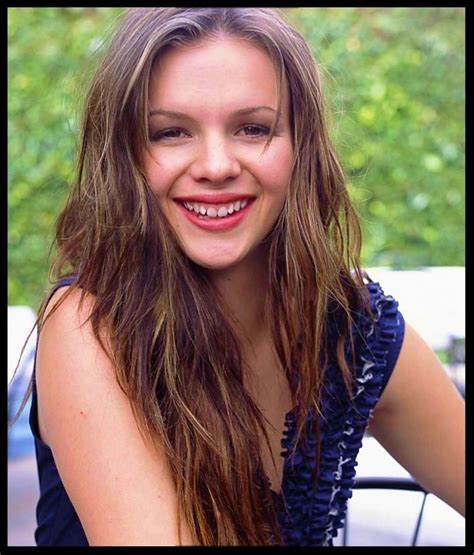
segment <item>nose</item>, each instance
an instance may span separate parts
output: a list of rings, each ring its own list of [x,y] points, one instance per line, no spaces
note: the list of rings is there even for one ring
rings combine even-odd
[[[226,142],[224,138],[215,136],[207,139],[201,143],[195,158],[190,168],[190,173],[194,180],[201,182],[208,181],[217,184],[223,183],[239,176],[241,172],[241,166],[239,161],[232,149],[231,145]]]

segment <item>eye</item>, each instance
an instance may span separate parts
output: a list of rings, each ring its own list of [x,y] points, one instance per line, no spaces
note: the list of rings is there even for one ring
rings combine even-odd
[[[179,128],[171,128],[165,129],[150,134],[150,140],[154,142],[162,140],[169,140],[185,138],[186,132]]]
[[[265,126],[254,124],[247,124],[249,125],[244,125],[241,129],[241,131],[243,131],[245,136],[252,137],[258,137],[268,135],[270,132],[270,128],[269,128]]]

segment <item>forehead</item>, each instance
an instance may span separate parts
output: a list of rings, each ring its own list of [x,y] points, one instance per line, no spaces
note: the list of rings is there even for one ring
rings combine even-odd
[[[224,37],[216,39],[205,40],[193,45],[182,48],[175,48],[167,52],[154,63],[150,81],[150,106],[164,108],[172,105],[174,109],[189,110],[190,106],[215,111],[225,107],[239,109],[243,104],[250,105],[266,104],[276,108],[278,100],[278,75],[272,60],[264,50],[242,39],[231,37]]]

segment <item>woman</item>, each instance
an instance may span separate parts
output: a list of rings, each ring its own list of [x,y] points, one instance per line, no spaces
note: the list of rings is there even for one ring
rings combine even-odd
[[[42,305],[30,420],[36,443],[41,492],[36,539],[39,545],[330,545],[342,523],[354,480],[356,456],[370,419],[371,432],[424,487],[464,513],[463,403],[431,350],[403,319],[395,300],[374,283],[365,283],[360,266],[360,229],[345,187],[344,176],[328,140],[318,75],[309,49],[302,37],[273,10],[252,8],[141,8],[130,10],[124,18],[96,75],[86,101],[76,182],[56,229],[58,256],[52,271],[57,285]]]

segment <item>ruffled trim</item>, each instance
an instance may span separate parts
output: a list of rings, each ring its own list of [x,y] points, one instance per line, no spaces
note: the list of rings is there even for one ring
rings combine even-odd
[[[286,545],[301,546],[332,546],[333,539],[343,525],[348,501],[351,496],[355,480],[356,457],[362,444],[364,432],[385,384],[387,372],[392,370],[386,362],[395,363],[395,358],[388,355],[393,351],[395,341],[401,343],[400,326],[403,321],[398,311],[398,303],[390,296],[385,296],[378,283],[369,283],[367,287],[370,294],[375,323],[366,314],[361,315],[357,330],[361,339],[356,359],[356,387],[353,403],[345,401],[345,387],[339,369],[334,365],[328,366],[326,388],[322,397],[322,412],[324,416],[320,422],[321,448],[321,461],[318,481],[316,488],[311,482],[311,477],[316,467],[316,440],[313,428],[314,423],[312,410],[307,417],[308,445],[300,445],[294,450],[294,440],[296,432],[296,409],[291,410],[286,416],[282,444],[284,461],[283,484],[279,514],[280,525]]]
[[[285,423],[281,445],[283,450],[281,454],[284,458],[283,480],[280,504],[280,523],[282,535],[285,540],[285,545],[311,545],[306,543],[306,539],[310,533],[311,513],[312,502],[311,497],[314,493],[307,484],[311,484],[311,478],[316,467],[316,437],[313,429],[314,419],[314,413],[311,409],[306,417],[307,441],[304,450],[300,448],[294,449],[294,440],[296,433],[296,410],[294,409],[285,416]]]

